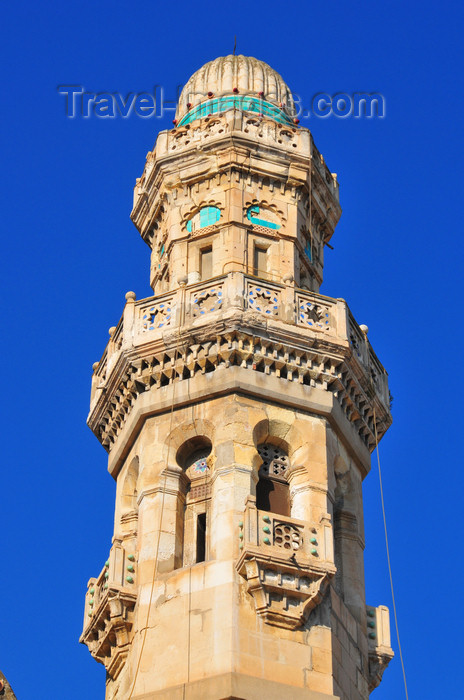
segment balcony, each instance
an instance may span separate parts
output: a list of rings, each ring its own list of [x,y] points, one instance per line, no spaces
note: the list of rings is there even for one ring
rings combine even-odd
[[[369,692],[372,692],[380,683],[384,671],[394,654],[391,648],[389,609],[385,606],[380,606],[376,607],[366,606],[369,662]]]
[[[94,364],[89,425],[109,451],[124,424],[139,393],[185,379],[233,365],[311,387],[318,387],[331,392],[369,450],[375,446],[373,407],[375,403],[378,436],[382,436],[391,423],[387,375],[362,331],[350,313],[345,301],[327,297],[283,284],[261,280],[238,271],[203,282],[194,284],[154,297],[136,301],[134,293],[128,293],[123,316],[117,326],[110,329],[110,339],[100,362]]]
[[[235,568],[247,582],[247,590],[254,598],[256,613],[269,624],[293,630],[303,625],[312,609],[321,601],[330,579],[336,570],[333,560],[333,543],[332,528],[329,516],[319,523],[309,523],[292,518],[258,510],[254,498],[248,497],[243,520],[239,522],[238,535],[240,556]]]
[[[83,630],[80,641],[87,645],[92,655],[98,662],[103,663],[110,677],[116,679],[125,661],[129,648],[136,596],[135,564],[136,558],[135,553],[128,553],[119,542],[113,545],[108,559],[99,576],[89,580],[85,601],[85,612]]]

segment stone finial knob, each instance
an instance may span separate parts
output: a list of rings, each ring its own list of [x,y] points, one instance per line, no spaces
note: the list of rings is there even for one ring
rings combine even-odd
[[[98,362],[94,362],[92,366],[93,371],[95,372],[99,366],[100,363]]]
[[[363,334],[367,336],[369,329],[367,325],[363,324],[360,325],[360,329],[363,333]]]
[[[294,276],[290,273],[286,273],[288,274],[284,275],[283,280],[285,283],[289,283],[290,285],[294,280]]]
[[[112,337],[116,329],[116,328],[117,327],[113,326],[109,328],[108,332],[110,337]]]
[[[135,292],[131,291],[129,291],[125,294],[125,298],[127,302],[135,302],[136,300],[136,296]]]
[[[177,278],[177,281],[180,286],[186,286],[188,282],[188,277],[186,276],[182,276]]]

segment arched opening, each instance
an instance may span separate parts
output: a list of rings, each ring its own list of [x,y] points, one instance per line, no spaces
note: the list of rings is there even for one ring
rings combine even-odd
[[[210,475],[209,458],[212,448],[211,440],[204,436],[196,436],[184,443],[179,449],[176,456],[177,461],[184,471],[187,478],[185,482],[185,491],[183,495],[183,510],[180,514],[181,521],[178,525],[178,530],[181,534],[182,544],[182,554],[178,566],[188,566],[208,560],[209,544],[210,492]]]
[[[286,516],[290,516],[291,509],[289,487],[285,474],[289,466],[289,459],[287,453],[281,448],[269,443],[264,443],[258,446],[258,452],[263,461],[259,471],[259,480],[256,487],[256,507],[260,510]]]
[[[131,461],[123,478],[122,486],[120,494],[120,520],[123,531],[132,529],[137,520],[138,516],[137,495],[137,483],[139,471],[139,459],[136,455]]]

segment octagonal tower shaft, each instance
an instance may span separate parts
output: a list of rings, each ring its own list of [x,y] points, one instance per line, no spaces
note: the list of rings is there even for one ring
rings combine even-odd
[[[269,119],[264,120],[233,108],[222,115],[201,120],[159,135],[155,150],[148,154],[146,168],[135,189],[132,219],[152,251],[151,282],[155,295],[176,288],[183,277],[190,283],[235,271],[245,272],[272,281],[280,282],[291,278],[299,287],[318,292],[322,279],[324,245],[330,240],[341,212],[338,200],[338,184],[335,176],[330,173],[315,145],[309,131],[279,124]],[[202,267],[202,252],[214,248],[207,272]],[[200,221],[204,209],[209,209],[210,217]]]
[[[193,85],[207,93],[202,103],[179,108],[180,125],[160,134],[135,189],[132,219],[152,251],[150,280],[155,296],[138,301],[129,291],[121,321],[110,330],[110,340],[101,361],[94,365],[89,425],[109,454],[109,470],[117,482],[113,545],[102,572],[88,583],[82,640],[107,671],[107,700],[195,698],[258,700],[265,695],[290,700],[365,700],[378,683],[391,656],[388,608],[366,606],[364,589],[362,481],[370,469],[370,453],[391,423],[387,375],[344,301],[320,295],[324,249],[339,219],[338,186],[308,132],[290,123],[285,108],[268,93],[276,83],[282,96],[286,87],[266,64],[239,56],[195,73]],[[228,83],[239,78],[247,87],[249,102],[236,103],[240,88]],[[201,109],[217,98],[214,114],[204,117]],[[274,117],[264,116],[264,102]]]

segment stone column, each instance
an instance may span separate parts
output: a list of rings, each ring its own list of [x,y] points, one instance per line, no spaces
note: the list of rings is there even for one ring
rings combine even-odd
[[[139,498],[139,540],[140,554],[139,563],[140,579],[142,583],[151,580],[155,558],[157,557],[157,571],[161,573],[173,570],[181,565],[182,554],[183,524],[183,509],[185,488],[187,479],[182,469],[176,465],[169,465],[160,475],[156,487],[142,491]]]
[[[248,422],[248,411],[231,398],[224,398],[223,428],[216,431],[215,462],[212,477],[212,485],[210,551],[212,559],[232,559],[238,557],[238,538],[234,538],[231,533],[238,532],[238,523],[243,517],[247,495],[254,494],[257,477],[257,463],[259,457],[252,440],[252,430]]]

